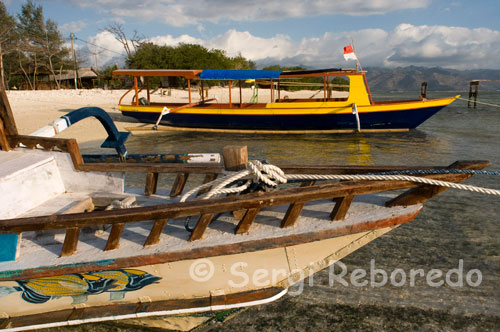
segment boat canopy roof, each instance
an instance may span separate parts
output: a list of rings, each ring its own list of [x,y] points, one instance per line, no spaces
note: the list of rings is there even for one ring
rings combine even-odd
[[[160,69],[122,69],[113,71],[113,75],[136,76],[153,77],[151,76],[167,77],[172,76],[179,77],[183,77],[187,79],[203,79],[207,80],[212,79],[227,80],[266,79],[273,79],[297,77],[310,76],[340,75],[353,74],[358,74],[362,73],[354,69],[347,69],[332,68],[328,69],[292,71],[260,70],[234,70],[210,69],[200,70],[202,69],[190,70]]]
[[[224,70],[212,69],[202,70],[200,77],[202,79],[220,79],[224,80],[239,79],[278,79],[283,71],[263,70]]]

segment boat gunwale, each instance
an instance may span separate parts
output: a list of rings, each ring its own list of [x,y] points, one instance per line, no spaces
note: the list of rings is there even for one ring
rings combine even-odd
[[[371,221],[366,221],[355,223],[350,223],[334,228],[329,228],[303,233],[282,235],[278,237],[257,239],[192,248],[173,251],[159,252],[134,256],[110,258],[97,261],[90,261],[77,263],[63,264],[55,266],[45,266],[16,270],[0,271],[0,281],[11,281],[21,279],[26,279],[46,277],[63,274],[86,273],[102,270],[103,264],[108,269],[117,269],[127,267],[138,267],[148,265],[164,264],[179,261],[211,257],[230,255],[267,250],[303,244],[353,234],[372,231],[383,228],[397,226],[411,221],[419,214],[424,204],[416,204],[407,213]]]

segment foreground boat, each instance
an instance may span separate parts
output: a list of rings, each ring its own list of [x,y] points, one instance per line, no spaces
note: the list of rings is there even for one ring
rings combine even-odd
[[[280,165],[280,169],[247,159],[245,147],[224,148],[224,164],[178,164],[154,162],[154,158],[136,157],[129,163],[125,152],[120,163],[106,157],[107,163],[84,162],[75,140],[26,136],[18,134],[3,90],[0,112],[0,220],[0,328],[12,331],[122,319],[213,311],[267,303],[283,296],[291,285],[324,268],[394,228],[415,218],[426,200],[446,189],[406,180],[356,180],[339,182],[333,179],[352,175],[416,169],[480,169],[490,164],[484,161],[458,162],[447,167],[303,166]],[[144,193],[125,187],[124,176],[125,172],[142,172],[146,177]],[[423,174],[420,178],[458,182],[470,177],[471,173]],[[159,175],[176,177],[168,193],[158,189]],[[283,178],[290,180],[281,188],[272,184]],[[201,181],[203,186],[187,183],[188,178]],[[210,195],[202,198],[187,200],[197,195]],[[393,193],[397,189],[407,189],[402,193]],[[227,180],[227,187],[218,178]],[[184,188],[194,188],[185,194]]]
[[[123,115],[135,118],[141,122],[177,127],[220,130],[258,130],[262,132],[330,132],[377,131],[403,131],[415,128],[460,96],[437,99],[427,99],[423,97],[415,100],[395,101],[374,101],[369,90],[364,71],[335,69],[307,71],[210,70],[143,70],[125,69],[113,71],[114,76],[133,76],[134,86],[120,99],[119,108]],[[165,81],[182,78],[187,82],[188,96],[188,103],[177,103],[157,100],[153,102],[150,90],[150,78],[157,78],[162,77]],[[228,102],[223,102],[206,96],[204,85],[214,80],[220,80],[228,86]],[[303,88],[320,87],[311,98],[290,98],[286,93],[291,94],[286,89],[298,86]],[[254,94],[250,101],[244,101],[242,95],[242,87],[248,79],[254,82]],[[259,103],[256,89],[259,85],[270,86],[270,98]],[[198,88],[202,91],[200,98],[195,100],[191,93],[192,82],[196,82]],[[238,82],[239,90],[239,98],[232,97],[232,82]],[[125,96],[133,90],[130,103],[125,102]],[[143,77],[145,82],[142,86],[138,86]]]

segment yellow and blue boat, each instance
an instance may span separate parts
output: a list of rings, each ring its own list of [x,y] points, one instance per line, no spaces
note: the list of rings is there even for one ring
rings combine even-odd
[[[428,99],[422,96],[418,99],[398,101],[373,101],[366,79],[366,72],[353,69],[332,69],[297,71],[239,70],[145,70],[125,69],[113,71],[115,75],[133,76],[134,86],[120,99],[119,108],[123,115],[132,117],[144,123],[153,123],[175,127],[238,130],[289,131],[293,132],[308,131],[328,132],[363,131],[403,131],[415,128],[460,96],[435,99]],[[152,102],[149,79],[155,77],[170,78],[175,77],[184,79],[188,89],[188,103]],[[195,83],[203,92],[203,85],[212,80],[218,80],[228,87],[228,103],[206,98],[202,92],[196,101],[190,90]],[[250,80],[258,86],[270,87],[269,99],[264,102],[256,102],[256,97],[246,103],[242,99],[241,86]],[[310,98],[290,98],[282,95],[293,85],[310,88],[316,86],[316,93]],[[240,87],[239,97],[231,95],[232,87],[236,83]],[[131,103],[124,102],[125,96],[134,91]]]

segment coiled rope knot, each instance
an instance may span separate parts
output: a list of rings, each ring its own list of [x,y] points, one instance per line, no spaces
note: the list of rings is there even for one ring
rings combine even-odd
[[[275,187],[281,184],[287,183],[287,179],[285,173],[278,167],[274,165],[263,163],[257,160],[252,160],[247,163],[249,170],[254,174],[254,181],[260,181],[264,183],[269,186]]]

